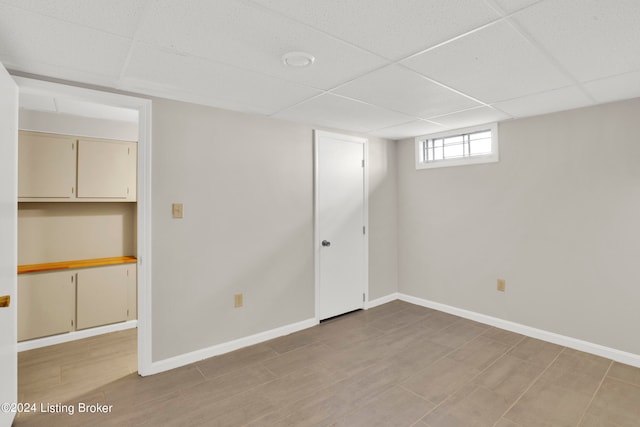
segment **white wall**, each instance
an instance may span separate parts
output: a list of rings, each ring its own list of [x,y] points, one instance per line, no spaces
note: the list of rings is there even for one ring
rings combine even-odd
[[[76,116],[72,115],[30,110],[20,109],[19,116],[20,130],[27,130],[61,134],[120,140],[131,141],[138,141],[138,124],[129,122]]]
[[[413,139],[399,142],[398,155],[399,290],[403,293],[508,320],[640,355],[638,328],[640,324],[640,274],[638,259],[640,252],[640,119],[640,99],[501,123],[499,127],[500,145],[500,163],[422,170],[415,170]],[[496,281],[498,277],[506,279],[506,293],[496,292]]]
[[[314,317],[313,214],[313,133],[312,127],[245,114],[155,98],[153,105],[152,209],[153,213],[153,291],[152,301],[153,323],[153,360],[158,361]],[[395,242],[394,230],[380,230],[390,224],[395,224],[394,190],[395,184],[395,144],[384,140],[372,140],[371,164],[375,165],[370,212],[372,242]],[[396,259],[393,245],[382,249],[370,248],[371,263],[380,275],[373,279],[371,294],[376,295],[396,291]],[[171,205],[175,202],[184,203],[184,219],[171,219]],[[233,308],[233,294],[244,293],[244,308]]]

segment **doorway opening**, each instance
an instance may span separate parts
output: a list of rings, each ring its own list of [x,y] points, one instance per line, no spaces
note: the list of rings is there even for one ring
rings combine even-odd
[[[20,92],[19,145],[18,261],[19,266],[18,349],[21,355],[18,376],[23,387],[18,400],[50,397],[47,392],[58,393],[57,402],[73,398],[73,385],[63,384],[91,375],[86,369],[101,369],[98,362],[112,365],[111,375],[138,373],[145,376],[151,364],[150,295],[150,190],[151,100],[28,78],[13,76]],[[54,363],[59,354],[75,356],[74,363],[85,368],[83,372]],[[51,189],[61,182],[73,182],[68,194],[59,194]],[[40,172],[46,176],[44,189],[29,181]],[[26,157],[30,159],[33,171],[21,164]],[[38,363],[38,357],[26,357],[30,354],[40,357],[40,361],[53,360],[53,365]],[[51,317],[40,316],[57,308],[62,309]],[[58,146],[73,152],[59,155]],[[33,389],[27,387],[37,381],[39,385]],[[57,378],[61,387],[54,387]]]

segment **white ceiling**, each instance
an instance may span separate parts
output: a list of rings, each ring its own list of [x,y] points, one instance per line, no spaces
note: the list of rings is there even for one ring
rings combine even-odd
[[[239,0],[0,0],[0,62],[12,70],[108,87],[394,139],[500,120],[505,120],[640,96],[640,0]],[[284,66],[280,58],[288,51],[307,51],[317,58],[312,67],[298,70]],[[32,109],[48,109],[65,104],[31,94]],[[66,105],[70,109],[90,111],[82,106]]]
[[[33,84],[33,80],[18,78],[18,84],[20,88],[19,99],[20,108],[27,110],[94,118],[113,120],[124,122],[134,123],[138,123],[138,111],[128,108],[112,105],[99,104],[85,100],[69,94],[63,94],[42,88]]]

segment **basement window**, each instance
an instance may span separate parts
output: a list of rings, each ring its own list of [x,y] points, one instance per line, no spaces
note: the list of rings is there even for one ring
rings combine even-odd
[[[416,169],[421,169],[443,167],[495,162],[499,161],[498,147],[497,122],[485,125],[449,131],[435,134],[420,136],[415,138],[416,160]]]

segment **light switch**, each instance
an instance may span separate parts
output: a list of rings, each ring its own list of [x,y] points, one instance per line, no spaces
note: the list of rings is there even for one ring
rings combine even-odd
[[[178,218],[183,218],[183,204],[181,203],[175,203],[173,204],[172,205],[172,217],[175,218],[180,219]]]

